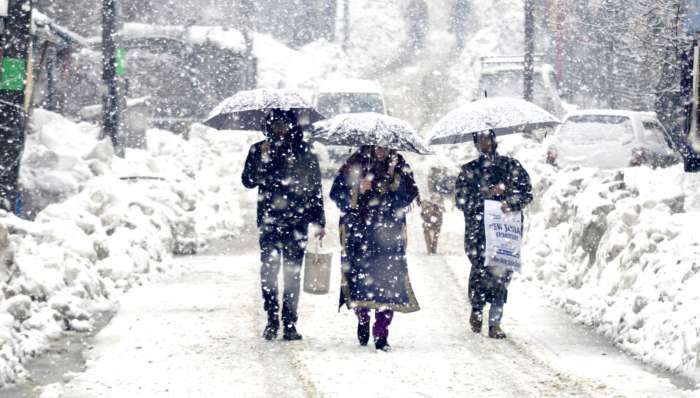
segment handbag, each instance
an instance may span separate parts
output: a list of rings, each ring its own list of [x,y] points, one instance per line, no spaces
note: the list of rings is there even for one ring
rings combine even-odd
[[[332,252],[322,252],[322,243],[320,240],[314,252],[310,250],[306,252],[304,260],[304,270],[303,291],[307,293],[320,295],[327,294],[330,288],[331,265],[333,256]]]

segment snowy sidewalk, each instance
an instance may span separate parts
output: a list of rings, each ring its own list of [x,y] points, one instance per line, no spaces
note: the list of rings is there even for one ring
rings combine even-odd
[[[192,271],[167,283],[135,289],[124,297],[120,311],[111,323],[97,336],[86,371],[67,385],[62,397],[187,396],[227,397],[308,396],[357,396],[358,386],[371,396],[558,396],[683,396],[681,391],[576,326],[543,303],[543,299],[525,296],[519,281],[514,286],[513,297],[507,308],[505,327],[512,337],[505,341],[496,341],[468,332],[465,290],[467,269],[458,257],[430,257],[413,254],[410,259],[411,275],[423,311],[409,315],[397,314],[389,338],[395,350],[389,354],[376,352],[372,347],[359,347],[355,337],[356,320],[348,310],[337,311],[337,283],[329,296],[302,295],[299,328],[304,336],[303,342],[266,342],[260,336],[264,321],[259,296],[258,257],[254,254],[235,256],[183,258]]]

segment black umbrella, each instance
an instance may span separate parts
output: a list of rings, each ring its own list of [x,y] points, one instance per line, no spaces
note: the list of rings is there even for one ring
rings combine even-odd
[[[207,126],[221,130],[251,130],[260,131],[269,112],[274,109],[294,111],[301,126],[306,126],[325,118],[320,114],[298,93],[293,91],[270,89],[257,89],[247,91],[241,91],[219,104],[210,114],[204,122]]]
[[[356,147],[367,145],[379,146],[400,151],[408,151],[420,154],[432,154],[431,150],[418,135],[415,129],[406,122],[402,120],[382,114],[369,112],[371,113],[358,113],[342,114],[330,119],[315,123],[311,135],[311,139],[327,145],[349,146]]]

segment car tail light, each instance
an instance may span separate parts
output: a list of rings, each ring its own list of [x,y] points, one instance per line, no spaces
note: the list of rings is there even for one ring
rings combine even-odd
[[[553,149],[549,149],[547,153],[547,155],[546,160],[547,164],[554,165],[556,164],[557,156],[557,152]]]

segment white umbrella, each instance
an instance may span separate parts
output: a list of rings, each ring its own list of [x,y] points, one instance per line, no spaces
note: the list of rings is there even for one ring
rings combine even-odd
[[[432,154],[431,149],[426,145],[412,126],[405,121],[382,114],[370,112],[368,113],[357,113],[341,114],[330,119],[315,123],[311,135],[311,139],[327,145],[349,146],[354,147],[366,145],[377,146],[400,151],[408,151],[420,154]]]
[[[261,130],[265,119],[269,112],[274,109],[294,111],[301,125],[307,125],[325,118],[316,111],[300,94],[294,91],[271,89],[254,89],[256,90],[241,91],[221,103],[212,111],[204,122],[207,126],[222,130]]]
[[[445,116],[431,129],[429,143],[431,145],[439,145],[444,144],[449,145],[472,141],[474,133],[491,130],[495,130],[498,135],[505,135],[520,132],[526,129],[532,129],[548,127],[552,127],[560,123],[556,117],[535,104],[520,99],[493,97],[472,102],[452,111]]]

